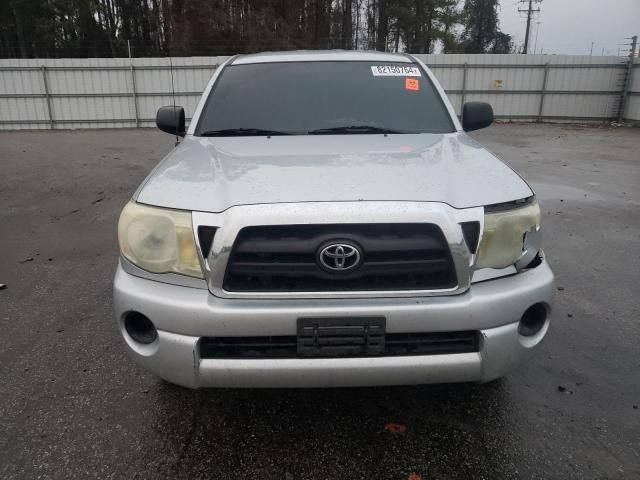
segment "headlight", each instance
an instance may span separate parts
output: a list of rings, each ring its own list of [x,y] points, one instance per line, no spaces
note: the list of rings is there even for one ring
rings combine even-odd
[[[151,207],[129,201],[121,213],[118,226],[118,235],[120,250],[125,258],[142,269],[155,273],[175,273],[204,278],[197,253],[190,212]]]
[[[484,229],[476,261],[476,268],[505,268],[517,262],[525,252],[525,238],[528,233],[536,234],[540,227],[540,207],[535,199],[525,206],[500,212],[485,213],[484,220]]]

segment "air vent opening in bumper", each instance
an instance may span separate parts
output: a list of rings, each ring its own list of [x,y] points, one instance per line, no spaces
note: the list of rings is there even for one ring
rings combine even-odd
[[[384,352],[374,352],[370,355],[358,354],[354,355],[344,354],[334,357],[330,355],[322,355],[323,358],[340,358],[351,357],[440,355],[479,352],[480,338],[478,331],[457,331],[453,332],[403,333],[386,333],[384,340]],[[305,354],[299,354],[299,341],[297,335],[290,336],[229,337],[202,337],[199,342],[200,358],[205,359],[266,359],[311,358]]]

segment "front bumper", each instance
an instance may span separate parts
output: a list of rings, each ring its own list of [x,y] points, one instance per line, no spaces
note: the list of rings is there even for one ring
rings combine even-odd
[[[220,298],[203,289],[171,285],[137,277],[126,273],[119,265],[114,282],[114,303],[119,326],[132,358],[148,370],[173,383],[193,388],[206,387],[327,387],[417,384],[455,382],[486,382],[504,375],[527,357],[546,335],[555,287],[553,274],[545,259],[538,267],[515,275],[474,284],[465,294],[441,297],[391,298],[258,300]],[[297,317],[384,316],[387,320],[387,333],[480,330],[482,339],[479,352],[442,355],[387,357],[308,359],[199,359],[198,341],[201,336],[260,336],[295,335]],[[150,318],[158,330],[158,338],[150,345],[137,344],[125,331],[123,318],[128,311],[138,311]],[[518,334],[518,322],[527,308],[538,302],[546,304],[549,314],[543,328],[532,337],[524,337]]]

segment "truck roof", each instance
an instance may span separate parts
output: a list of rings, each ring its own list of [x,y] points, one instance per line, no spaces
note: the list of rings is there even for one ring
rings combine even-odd
[[[292,62],[319,61],[370,61],[411,63],[414,61],[409,56],[405,54],[370,51],[338,50],[298,50],[296,51],[270,52],[265,52],[253,54],[240,55],[231,62],[231,65],[236,65],[262,63]]]

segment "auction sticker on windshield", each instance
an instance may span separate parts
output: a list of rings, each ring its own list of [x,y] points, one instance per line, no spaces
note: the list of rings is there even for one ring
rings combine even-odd
[[[419,80],[414,78],[406,78],[405,81],[405,89],[413,91],[419,91],[420,89]]]
[[[417,77],[421,76],[419,68],[414,66],[386,65],[379,66],[371,66],[372,74],[375,76],[412,76]]]

